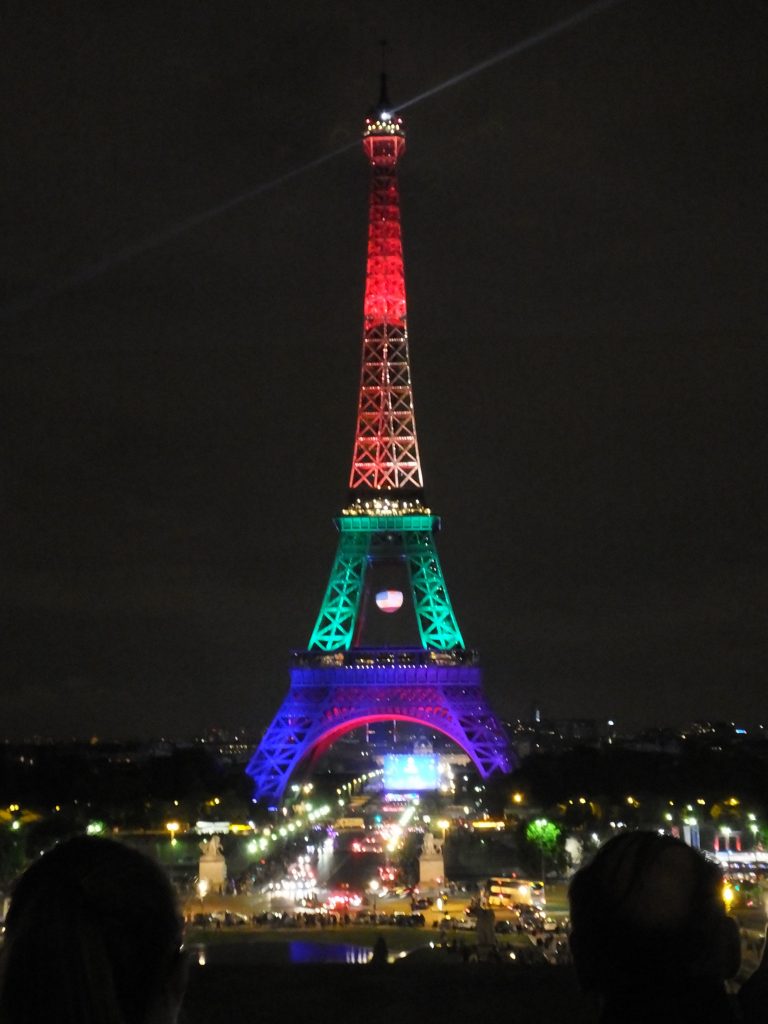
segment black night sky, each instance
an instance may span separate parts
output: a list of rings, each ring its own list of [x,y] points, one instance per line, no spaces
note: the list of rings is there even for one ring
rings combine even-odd
[[[208,726],[263,728],[286,694],[288,650],[307,645],[337,544],[331,520],[345,500],[357,400],[367,207],[367,166],[356,140],[378,89],[379,39],[386,36],[391,99],[404,103],[587,7],[576,0],[180,2],[69,5],[12,3],[4,50],[3,416],[2,735],[186,735]],[[623,0],[406,108],[408,150],[400,170],[416,416],[429,504],[444,520],[438,545],[463,636],[483,654],[490,703],[503,715],[526,715],[535,699],[549,716],[614,716],[620,727],[705,718],[757,723],[766,713],[766,272],[768,268],[768,5],[758,0]],[[352,143],[332,160],[304,166]]]

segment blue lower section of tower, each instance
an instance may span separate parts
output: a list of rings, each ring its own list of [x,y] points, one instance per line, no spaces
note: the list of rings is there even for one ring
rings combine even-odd
[[[443,653],[420,650],[358,651],[319,655],[315,652],[296,655],[288,694],[246,769],[254,783],[254,799],[279,802],[294,771],[303,763],[311,760],[342,734],[368,722],[397,719],[415,722],[443,733],[467,753],[483,777],[511,771],[517,763],[504,730],[491,711],[482,689],[482,671],[470,651]]]

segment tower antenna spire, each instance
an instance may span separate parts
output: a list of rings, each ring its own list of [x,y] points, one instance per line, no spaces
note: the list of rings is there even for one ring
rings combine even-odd
[[[386,57],[388,42],[386,39],[380,39],[379,44],[381,51],[380,94],[378,104],[378,111],[387,111],[391,110],[391,104],[388,96],[387,87]]]

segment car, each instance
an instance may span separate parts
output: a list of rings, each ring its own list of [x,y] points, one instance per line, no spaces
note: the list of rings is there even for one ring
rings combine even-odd
[[[405,927],[424,926],[425,922],[424,914],[414,913],[409,914],[403,913],[395,913],[393,916],[393,922],[396,926]]]

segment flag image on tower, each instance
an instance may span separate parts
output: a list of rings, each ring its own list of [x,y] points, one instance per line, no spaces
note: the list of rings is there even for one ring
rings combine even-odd
[[[503,729],[486,702],[477,653],[466,647],[449,598],[435,542],[441,520],[425,505],[411,382],[397,164],[405,149],[404,121],[389,107],[384,74],[379,104],[365,120],[362,145],[370,166],[369,215],[362,363],[348,502],[334,522],[340,537],[328,584],[307,650],[293,652],[289,692],[246,769],[254,784],[254,799],[278,802],[295,770],[314,761],[339,736],[369,722],[398,720],[414,722],[443,733],[467,753],[483,777],[512,770],[516,762]]]

